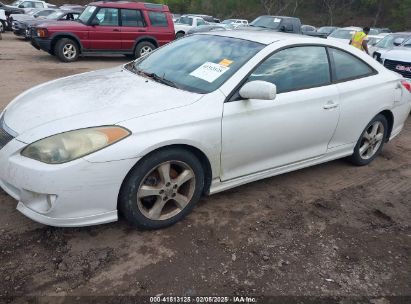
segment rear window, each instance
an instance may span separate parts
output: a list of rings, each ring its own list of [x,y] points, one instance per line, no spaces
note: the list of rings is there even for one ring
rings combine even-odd
[[[166,14],[162,12],[154,12],[150,11],[148,13],[151,25],[154,27],[168,27],[168,24]]]
[[[146,25],[145,24],[141,11],[137,10],[123,9],[122,8],[121,13],[122,26],[129,27],[143,27]]]

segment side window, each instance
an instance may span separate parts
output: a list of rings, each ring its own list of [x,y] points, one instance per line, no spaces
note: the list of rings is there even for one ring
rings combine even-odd
[[[277,86],[277,93],[281,93],[291,91],[326,85],[331,84],[330,69],[326,50],[324,47],[312,46],[304,46],[300,47],[293,47],[277,52],[263,62],[249,77],[248,81],[260,80],[270,82]]]
[[[374,74],[374,70],[360,59],[346,52],[332,48],[329,48],[330,55],[332,59],[333,65],[333,81],[344,81],[364,77],[369,76]]]
[[[149,11],[148,14],[150,21],[151,25],[154,27],[168,27],[168,24],[166,14],[161,12],[155,12]]]
[[[33,3],[31,2],[24,2],[20,5],[24,8],[32,8],[33,7]]]
[[[96,18],[100,21],[99,25],[102,26],[117,26],[119,25],[118,18],[118,9],[112,8],[100,8],[100,9],[96,15]]]
[[[197,19],[197,26],[206,25],[207,23],[202,19]]]
[[[142,14],[140,10],[122,9],[121,12],[122,26],[129,27],[144,27],[145,23]]]
[[[43,3],[39,2],[35,2],[34,4],[34,8],[43,8],[43,6],[44,8]]]

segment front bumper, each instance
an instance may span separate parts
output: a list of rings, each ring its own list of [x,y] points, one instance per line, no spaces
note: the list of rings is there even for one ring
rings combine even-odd
[[[61,227],[74,227],[87,226],[112,222],[118,220],[117,209],[117,201],[122,182],[131,168],[136,164],[137,159],[100,163],[92,163],[83,159],[76,160],[62,165],[49,165],[21,156],[20,152],[27,145],[14,139],[0,150],[0,187],[18,201],[17,210],[33,220],[46,225]]]
[[[37,37],[33,37],[31,41],[32,46],[39,50],[43,50],[47,52],[52,52],[51,41],[50,39],[45,39]]]

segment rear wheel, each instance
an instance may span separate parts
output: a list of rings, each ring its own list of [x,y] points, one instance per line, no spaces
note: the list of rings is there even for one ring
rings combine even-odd
[[[143,41],[143,42],[138,43],[135,50],[135,58],[139,58],[147,55],[153,51],[156,47],[151,43],[147,41]]]
[[[360,166],[368,165],[379,155],[382,150],[388,135],[388,124],[387,120],[383,114],[379,114],[370,122],[360,137],[354,150],[354,154],[348,159],[354,164]]]
[[[4,33],[6,29],[6,23],[2,20],[0,20],[0,33]]]
[[[204,183],[204,173],[200,161],[191,153],[182,149],[172,149],[155,152],[139,162],[135,168],[131,171],[123,184],[119,198],[119,210],[128,222],[141,229],[160,229],[174,224],[184,218],[194,207],[200,198],[203,191]]]
[[[77,60],[79,55],[79,48],[77,44],[77,43],[70,39],[66,38],[62,38],[56,43],[55,47],[54,52],[61,61],[66,62],[73,62]]]
[[[185,33],[181,32],[178,32],[176,35],[176,39],[179,39],[185,36]]]

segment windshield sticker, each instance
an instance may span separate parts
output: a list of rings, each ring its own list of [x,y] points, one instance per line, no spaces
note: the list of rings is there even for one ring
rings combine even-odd
[[[274,21],[274,23],[280,23],[281,21],[281,19],[277,18],[275,18]]]
[[[232,61],[227,59],[223,59],[225,60],[222,60],[219,64],[223,66],[228,67],[234,62]]]
[[[230,69],[229,67],[214,63],[210,62],[206,62],[197,69],[190,73],[191,76],[204,80],[210,83],[212,83],[225,73]]]

